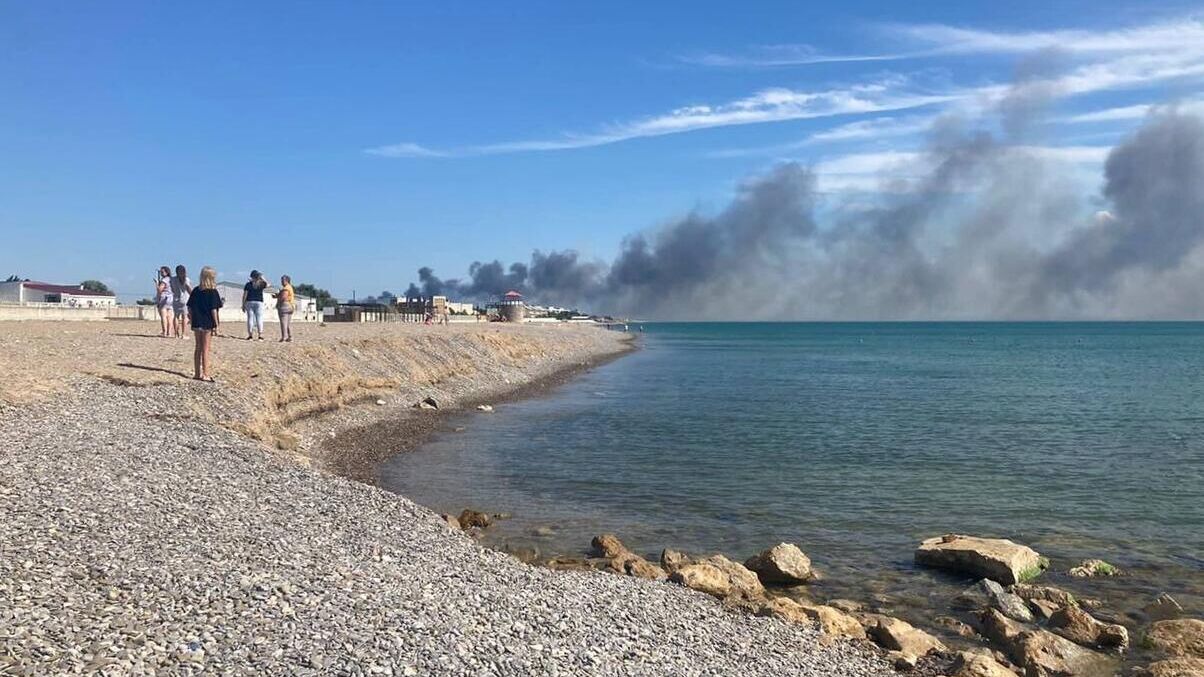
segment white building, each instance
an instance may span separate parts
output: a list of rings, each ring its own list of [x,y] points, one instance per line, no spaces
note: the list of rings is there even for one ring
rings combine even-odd
[[[47,304],[82,308],[115,306],[118,302],[114,294],[98,292],[85,289],[78,285],[59,285],[33,281],[0,282],[0,303],[31,304]]]

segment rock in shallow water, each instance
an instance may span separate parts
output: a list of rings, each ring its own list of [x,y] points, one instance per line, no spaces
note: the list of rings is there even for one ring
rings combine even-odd
[[[1098,620],[1077,606],[1072,605],[1058,610],[1049,617],[1048,626],[1056,633],[1079,644],[1092,647],[1123,652],[1128,649],[1129,641],[1128,631],[1122,626],[1115,624],[1107,624]]]
[[[762,583],[788,585],[806,582],[812,578],[811,561],[796,545],[788,543],[780,543],[748,559],[743,566],[756,573]]]
[[[927,539],[916,549],[914,559],[917,564],[955,571],[991,579],[1005,585],[1020,583],[1035,577],[1047,566],[1047,562],[1033,549],[1005,539],[995,539],[953,534]]]
[[[1196,619],[1176,619],[1158,621],[1152,625],[1146,635],[1146,643],[1155,648],[1175,657],[1191,657],[1204,659],[1204,621]]]

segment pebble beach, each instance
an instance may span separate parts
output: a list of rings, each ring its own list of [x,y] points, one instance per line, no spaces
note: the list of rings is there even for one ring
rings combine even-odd
[[[0,366],[6,375],[0,402],[0,674],[597,675],[893,675],[883,658],[860,645],[824,640],[816,628],[728,611],[715,599],[684,587],[591,571],[554,572],[487,549],[422,506],[347,475],[338,433],[388,417],[421,431],[424,419],[539,385],[630,349],[623,336],[590,327],[405,326],[297,326],[295,344],[281,345],[219,338],[215,385],[190,381],[191,343],[153,338],[150,326],[133,323],[10,323],[0,327]],[[428,396],[440,405],[435,412],[413,406]]]

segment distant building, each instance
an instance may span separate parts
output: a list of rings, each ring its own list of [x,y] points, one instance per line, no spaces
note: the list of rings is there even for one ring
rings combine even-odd
[[[523,322],[525,313],[525,304],[522,296],[518,291],[512,290],[504,294],[501,301],[498,304],[498,310],[501,321],[509,322]]]
[[[50,304],[68,307],[106,307],[118,305],[115,294],[87,290],[78,285],[62,285],[31,281],[0,282],[0,303],[33,304]]]

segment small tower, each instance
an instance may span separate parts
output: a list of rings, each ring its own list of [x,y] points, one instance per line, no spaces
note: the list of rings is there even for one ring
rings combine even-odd
[[[522,295],[518,291],[512,290],[506,293],[498,304],[499,314],[502,320],[508,322],[524,322],[525,306]]]

